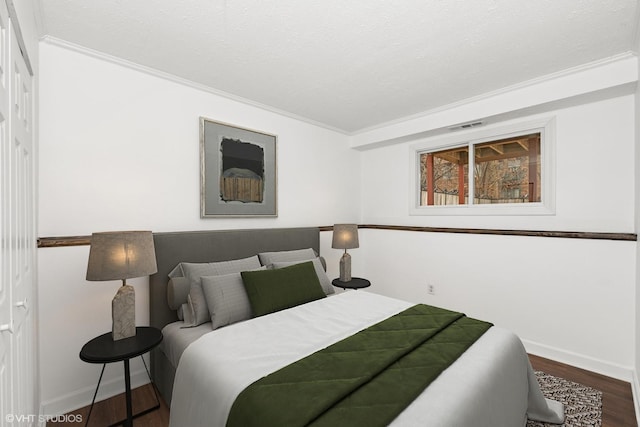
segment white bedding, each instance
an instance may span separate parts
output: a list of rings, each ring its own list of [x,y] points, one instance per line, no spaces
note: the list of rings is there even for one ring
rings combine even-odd
[[[180,358],[185,349],[193,342],[205,334],[212,331],[211,321],[195,327],[185,327],[186,323],[182,321],[177,321],[167,325],[162,329],[163,339],[160,345],[162,351],[174,367],[177,367]]]
[[[206,334],[188,346],[180,359],[175,378],[169,423],[173,427],[224,426],[231,407],[237,395],[245,388],[258,379],[352,334],[410,307],[410,303],[362,291],[352,291],[216,330]],[[561,423],[564,418],[562,404],[545,400],[540,392],[525,351],[519,339],[512,332],[493,327],[443,373],[393,422],[392,426],[510,427],[525,426],[527,416],[543,421]]]

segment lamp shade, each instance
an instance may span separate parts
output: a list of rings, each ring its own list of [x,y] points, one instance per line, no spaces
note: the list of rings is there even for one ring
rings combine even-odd
[[[123,280],[125,279],[146,276],[157,272],[156,259],[152,231],[122,231],[118,232],[92,233],[86,280],[91,281]]]
[[[339,249],[351,249],[359,247],[358,234],[358,228],[356,224],[335,224],[333,227],[333,231],[332,248]]]

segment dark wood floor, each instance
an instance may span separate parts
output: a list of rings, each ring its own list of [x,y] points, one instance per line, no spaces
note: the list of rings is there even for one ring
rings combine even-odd
[[[602,402],[603,406],[603,412],[602,427],[637,427],[632,392],[630,383],[622,381],[564,364],[539,357],[530,355],[531,364],[535,370],[539,370],[555,376],[564,378],[593,388],[603,392]]]
[[[102,401],[95,404],[89,421],[89,427],[102,427],[110,425],[121,420],[126,417],[126,403],[124,393],[118,395]],[[168,427],[169,423],[169,409],[163,399],[160,396],[160,401],[161,405],[159,409],[135,419],[133,423],[135,427]],[[132,390],[132,402],[134,414],[141,412],[148,408],[155,406],[156,402],[154,392],[151,384],[146,385]],[[48,422],[46,427],[73,427],[84,426],[89,412],[89,406],[88,406],[69,413],[75,415],[80,415],[82,418],[82,423],[72,422],[67,423],[59,422],[56,423]],[[75,419],[70,418],[71,422]]]
[[[603,391],[603,420],[602,427],[637,427],[631,388],[629,383],[539,357],[530,355],[530,359],[534,369],[543,371],[549,374],[567,379]],[[125,416],[125,402],[124,393],[101,402],[96,403],[92,412],[89,426],[105,426],[116,422]],[[138,418],[134,422],[134,427],[169,427],[169,409],[161,398],[161,407],[157,410]],[[133,410],[134,414],[154,405],[155,399],[152,386],[149,384],[133,390]],[[84,424],[89,410],[89,406],[70,413],[83,416],[82,423],[48,423],[47,427],[76,427]]]

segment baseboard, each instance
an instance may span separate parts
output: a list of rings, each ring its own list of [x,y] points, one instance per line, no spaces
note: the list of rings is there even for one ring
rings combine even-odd
[[[635,412],[636,416],[636,420],[640,420],[640,383],[638,377],[638,372],[634,371],[633,375],[633,379],[631,383]]]
[[[95,391],[95,385],[93,385],[45,402],[41,402],[40,414],[47,415],[62,415],[77,409],[90,405]],[[125,391],[124,378],[121,377],[102,382],[96,398],[96,402],[106,399],[124,392]],[[131,372],[131,388],[137,388],[150,382],[146,370],[142,369],[135,372]]]
[[[600,374],[627,382],[633,384],[637,375],[632,367],[627,367],[590,357],[534,342],[522,339],[524,345],[527,352],[531,354],[563,363]]]

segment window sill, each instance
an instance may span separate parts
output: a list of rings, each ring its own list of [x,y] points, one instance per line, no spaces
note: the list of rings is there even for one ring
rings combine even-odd
[[[555,215],[555,208],[541,203],[529,203],[525,205],[521,204],[505,204],[467,205],[427,206],[414,207],[410,208],[409,214],[413,216],[456,216],[532,216]]]

